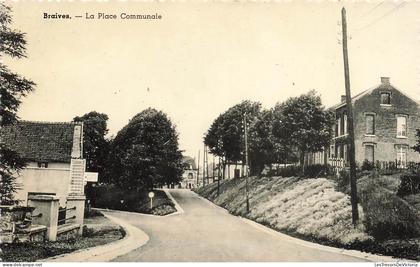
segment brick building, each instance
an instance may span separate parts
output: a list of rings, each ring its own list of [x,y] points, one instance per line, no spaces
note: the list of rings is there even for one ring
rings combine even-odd
[[[392,85],[388,77],[381,77],[381,82],[380,84],[357,95],[352,98],[355,139],[355,155],[356,161],[359,165],[366,160],[371,162],[382,161],[394,161],[402,167],[406,166],[407,162],[420,162],[420,154],[411,148],[416,142],[416,129],[420,129],[420,106],[418,102],[414,100]],[[324,152],[308,155],[307,160],[307,164],[323,164],[330,161],[338,159],[342,159],[343,163],[348,164],[347,134],[347,106],[345,102],[345,96],[342,96],[340,103],[332,107],[336,115],[336,122],[334,126],[334,136],[330,147]]]

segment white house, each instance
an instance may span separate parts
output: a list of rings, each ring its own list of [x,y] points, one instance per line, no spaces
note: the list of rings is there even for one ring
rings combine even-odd
[[[13,125],[4,127],[0,129],[1,140],[6,146],[20,154],[28,163],[26,167],[19,173],[17,181],[21,186],[16,195],[16,199],[21,200],[23,205],[27,205],[28,197],[35,195],[53,195],[59,197],[60,206],[65,207],[67,199],[69,195],[84,195],[85,160],[82,158],[83,144],[83,123],[43,122],[20,121]]]

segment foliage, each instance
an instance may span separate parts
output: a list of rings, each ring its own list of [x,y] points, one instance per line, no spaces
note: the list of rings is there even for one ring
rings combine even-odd
[[[290,98],[283,103],[278,103],[273,110],[273,135],[284,144],[286,144],[290,147],[294,147],[298,149],[301,166],[304,167],[304,155],[308,152],[316,152],[320,151],[330,143],[332,136],[332,126],[334,123],[334,118],[332,112],[326,111],[321,102],[321,97],[313,90],[308,93],[300,96]]]
[[[102,245],[119,240],[125,235],[122,229],[120,230],[109,231],[106,233],[99,233],[99,235],[90,235],[63,241],[55,241],[53,242],[49,241],[33,243],[31,242],[24,243],[2,244],[0,249],[3,251],[2,260],[6,262],[35,262],[35,261],[79,250]]]
[[[123,129],[119,131],[112,143],[111,148],[111,170],[110,174],[113,182],[120,187],[127,190],[131,190],[140,191],[167,184],[177,184],[181,179],[183,169],[182,166],[182,154],[178,147],[178,135],[175,128],[165,113],[149,108],[134,116],[130,121]]]
[[[236,162],[240,161],[245,162],[244,134],[243,130],[244,122],[244,117],[247,120],[248,128],[252,128],[252,126],[257,120],[260,115],[261,109],[261,104],[257,102],[245,101],[230,108],[225,112],[219,115],[211,125],[204,138],[204,142],[209,148],[210,153],[215,155],[221,157],[224,163],[229,162]],[[255,161],[255,157],[250,156],[250,160],[253,159],[252,165]]]
[[[416,194],[420,193],[420,174],[408,174],[404,175],[401,175],[401,182],[398,189],[398,196],[404,196],[412,194]]]
[[[102,177],[106,164],[107,157],[109,153],[109,142],[105,139],[105,135],[108,133],[107,124],[108,116],[105,114],[92,111],[80,117],[78,116],[73,119],[73,121],[78,122],[83,122],[83,153],[86,160],[86,165],[87,171],[98,172],[100,177]]]
[[[14,151],[9,149],[0,143],[0,153],[1,157],[0,162],[0,205],[17,205],[20,201],[15,199],[14,196],[17,190],[21,188],[21,184],[17,183],[15,175],[26,165],[25,161],[21,158],[18,153]]]
[[[21,99],[34,89],[35,84],[31,81],[17,74],[12,72],[0,61],[0,127],[6,126],[14,123],[18,120],[17,113],[18,109],[21,103]],[[14,199],[14,194],[17,190],[19,186],[15,176],[18,171],[25,166],[24,162],[17,153],[9,149],[2,143],[0,143],[0,200],[0,204],[5,205],[18,204],[18,201]],[[12,22],[11,8],[0,2],[0,59],[4,56],[9,56],[13,58],[20,58],[25,57],[25,49],[26,41],[23,33],[9,27]]]
[[[131,191],[118,188],[113,185],[104,184],[94,188],[93,196],[94,196],[92,205],[98,208],[102,208],[135,212],[145,213],[159,215],[166,215],[170,209],[166,206],[172,206],[172,212],[176,211],[172,202],[167,196],[166,193],[160,190],[154,190],[155,195],[153,201],[153,209],[150,209],[150,199],[148,196],[148,191],[138,193],[132,190]]]
[[[403,199],[397,196],[395,191],[397,187],[392,177],[386,177],[380,176],[376,177],[372,176],[368,176],[358,181],[358,195],[360,202],[364,209],[365,213],[365,224],[368,231],[371,235],[380,240],[394,238],[406,238],[418,236],[420,227],[417,211]]]
[[[375,163],[370,161],[366,159],[365,159],[362,164],[361,168],[362,170],[366,170],[369,171],[374,169],[375,167]]]

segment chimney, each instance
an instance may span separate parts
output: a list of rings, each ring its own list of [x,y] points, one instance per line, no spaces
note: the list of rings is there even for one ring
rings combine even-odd
[[[346,100],[346,95],[341,95],[341,102],[345,102]]]
[[[388,77],[381,77],[381,84],[384,85],[389,85],[390,83],[390,78]]]

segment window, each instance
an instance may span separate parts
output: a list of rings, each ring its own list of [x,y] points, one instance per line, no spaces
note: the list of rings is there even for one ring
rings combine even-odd
[[[370,135],[374,135],[375,133],[375,118],[373,114],[367,114],[365,115],[366,125],[366,134]]]
[[[341,134],[341,120],[339,117],[336,121],[336,136],[340,136]]]
[[[397,137],[406,137],[407,135],[407,122],[406,124],[407,119],[406,116],[397,116]]]
[[[347,117],[347,116],[348,115],[344,114],[344,134],[348,134]]]
[[[400,168],[406,168],[407,156],[407,146],[402,145],[398,145],[397,147],[396,145],[397,155],[397,167]]]
[[[188,173],[188,179],[193,179],[193,174],[192,173]]]
[[[365,160],[369,161],[370,162],[374,162],[374,145],[370,145],[372,144],[368,145],[365,145]]]
[[[381,92],[381,105],[390,105],[391,103],[391,94],[388,92]]]
[[[48,168],[48,162],[38,162],[38,168]]]

